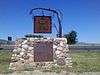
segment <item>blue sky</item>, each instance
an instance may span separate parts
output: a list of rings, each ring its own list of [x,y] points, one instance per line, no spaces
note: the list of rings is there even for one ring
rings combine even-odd
[[[77,31],[78,33],[78,40],[81,42],[93,42],[100,43],[100,34],[99,36],[100,30],[100,0],[0,0],[0,38],[3,39],[1,38],[7,39],[7,37],[8,35],[14,37],[14,40],[17,37],[22,37],[26,34],[28,33],[32,33],[33,31],[33,25],[31,16],[29,14],[30,9],[32,8],[39,7],[43,7],[57,9],[61,10],[61,11],[63,14],[62,27],[63,25],[63,34],[67,33],[73,29]]]

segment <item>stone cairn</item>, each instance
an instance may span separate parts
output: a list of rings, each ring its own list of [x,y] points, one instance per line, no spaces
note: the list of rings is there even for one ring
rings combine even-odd
[[[13,49],[13,53],[11,59],[12,60],[10,64],[9,69],[14,70],[23,70],[28,69],[26,70],[31,69],[37,69],[41,68],[41,69],[43,68],[48,69],[52,67],[53,66],[66,66],[71,67],[72,63],[71,58],[69,54],[69,51],[66,38],[57,38],[53,39],[47,38],[48,39],[38,38],[28,38],[26,39],[22,39],[24,40],[20,39],[16,40],[16,46],[14,50]],[[34,42],[37,41],[42,41],[40,40],[45,41],[52,41],[53,43],[53,61],[51,62],[34,62]]]

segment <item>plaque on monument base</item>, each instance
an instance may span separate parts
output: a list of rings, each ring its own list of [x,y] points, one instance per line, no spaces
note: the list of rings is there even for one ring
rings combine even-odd
[[[48,62],[53,61],[53,42],[47,41],[37,41],[39,42],[35,42],[34,47],[34,62]]]

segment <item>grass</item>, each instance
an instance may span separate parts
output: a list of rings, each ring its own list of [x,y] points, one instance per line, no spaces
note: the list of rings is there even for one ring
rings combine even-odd
[[[73,65],[71,66],[73,66],[72,71],[75,72],[100,72],[100,52],[89,51],[81,52],[83,51],[79,52],[76,52],[78,53],[72,52],[71,51],[71,56],[73,61]]]
[[[73,65],[71,66],[74,66],[70,69],[71,71],[72,72],[100,72],[100,51],[96,52],[90,51],[82,51],[78,52],[71,52],[72,62],[73,60]],[[9,70],[9,65],[11,58],[12,53],[8,51],[0,50],[0,73],[9,73],[13,71]],[[52,71],[53,70],[58,72],[61,70],[59,68],[53,67]],[[68,69],[67,67],[66,69]]]
[[[9,71],[9,66],[11,58],[12,53],[11,52],[6,50],[7,51],[1,50],[0,51],[0,73],[8,73],[12,71],[10,69]]]

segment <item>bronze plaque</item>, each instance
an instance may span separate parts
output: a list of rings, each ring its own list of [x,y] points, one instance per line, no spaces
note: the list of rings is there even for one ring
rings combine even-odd
[[[53,61],[53,42],[49,41],[38,41],[40,42],[35,42],[34,47],[34,62],[44,62]]]

